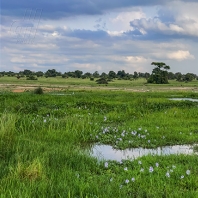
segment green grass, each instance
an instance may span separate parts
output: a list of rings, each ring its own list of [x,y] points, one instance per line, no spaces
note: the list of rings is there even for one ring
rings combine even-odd
[[[126,197],[157,197],[194,198],[198,197],[198,155],[145,156],[132,161],[123,159],[122,163],[114,161],[99,161],[95,158],[90,156],[87,150],[95,143],[104,143],[120,149],[137,147],[154,148],[160,146],[198,143],[198,129],[197,125],[198,113],[198,102],[180,101],[167,100],[174,95],[181,97],[189,97],[198,98],[198,93],[186,92],[156,92],[134,93],[122,91],[82,91],[71,90],[62,92],[68,95],[55,95],[49,94],[38,95],[30,92],[20,93],[1,92],[0,99],[0,197],[69,197],[99,197],[103,198]],[[138,134],[147,138],[139,138]],[[136,131],[135,135],[130,133]]]
[[[65,79],[61,77],[51,77],[47,78],[43,77],[39,77],[38,80],[26,80],[26,77],[25,77],[18,79],[16,77],[12,77],[4,76],[5,77],[0,77],[0,84],[5,84],[3,85],[9,84],[6,88],[13,88],[9,86],[11,85],[10,84],[15,85],[27,85],[25,86],[31,85],[35,86],[52,87],[59,87],[61,88],[70,86],[71,87],[78,87],[76,88],[83,87],[105,87],[114,88],[141,89],[145,90],[154,89],[156,90],[156,88],[160,89],[178,87],[190,87],[197,88],[198,86],[198,81],[196,80],[187,83],[183,82],[178,82],[175,80],[169,80],[169,84],[160,85],[154,84],[147,84],[147,83],[146,79],[142,78],[141,78],[137,80],[129,81],[131,80],[120,80],[116,79],[111,82],[110,81],[108,85],[99,85],[95,82],[96,78],[94,81],[90,81],[90,79],[70,78]]]

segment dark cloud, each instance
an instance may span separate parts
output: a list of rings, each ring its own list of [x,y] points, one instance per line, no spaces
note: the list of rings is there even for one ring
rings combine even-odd
[[[6,0],[2,2],[2,15],[11,16],[23,16],[26,9],[32,9],[34,10],[38,9],[42,9],[42,18],[59,19],[57,18],[68,17],[78,15],[98,15],[103,13],[108,10],[120,8],[126,8],[134,6],[146,6],[161,5],[172,1],[170,0],[122,0],[124,1],[116,0],[61,0],[57,1],[53,0],[36,0],[32,1],[22,0]]]
[[[96,40],[105,39],[109,38],[109,36],[107,32],[102,30],[93,31],[89,30],[84,30],[76,29],[78,30],[66,31],[65,34],[67,36],[74,37],[82,39],[91,40]]]

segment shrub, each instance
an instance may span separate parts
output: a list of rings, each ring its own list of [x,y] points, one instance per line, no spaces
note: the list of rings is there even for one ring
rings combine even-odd
[[[90,81],[94,81],[94,77],[90,77]]]
[[[97,84],[108,84],[108,82],[105,78],[101,78],[97,80],[96,79]]]
[[[34,94],[43,94],[44,93],[42,88],[40,87],[39,87],[34,90]]]
[[[36,77],[31,75],[32,76],[27,77],[26,80],[38,80]]]

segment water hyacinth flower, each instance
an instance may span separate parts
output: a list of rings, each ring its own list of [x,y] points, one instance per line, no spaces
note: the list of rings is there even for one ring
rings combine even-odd
[[[168,171],[166,174],[166,177],[170,177],[170,173]]]
[[[136,131],[132,131],[131,133],[132,135],[136,135],[138,133]]]
[[[184,175],[182,175],[181,178],[182,180],[184,177]]]
[[[127,180],[126,178],[125,183],[128,184],[129,182],[128,178]]]
[[[151,167],[150,165],[149,171],[151,174],[154,170],[152,166]]]
[[[186,173],[188,175],[190,175],[190,170],[187,170]]]
[[[150,143],[150,140],[148,140],[148,143]]]
[[[142,130],[141,126],[139,129],[138,127],[138,130]]]
[[[172,165],[172,168],[175,169],[177,167],[174,165]]]
[[[113,178],[110,178],[110,182],[114,181],[113,180]]]
[[[128,168],[126,167],[123,169],[126,171],[128,171]]]
[[[141,167],[140,172],[144,172],[144,169],[142,168]]]
[[[135,178],[132,178],[131,181],[134,182],[135,182]]]
[[[105,162],[105,167],[108,168],[108,162]]]
[[[108,120],[107,119],[106,115],[105,117],[104,115],[104,121]]]
[[[157,166],[155,167],[159,167],[159,163],[154,164]]]
[[[138,164],[142,164],[142,163],[139,159]]]

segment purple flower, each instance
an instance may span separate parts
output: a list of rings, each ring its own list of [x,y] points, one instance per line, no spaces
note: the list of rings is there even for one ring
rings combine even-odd
[[[150,165],[149,171],[151,174],[154,170],[152,166],[151,167]]]
[[[105,167],[108,168],[108,162],[105,162]]]

